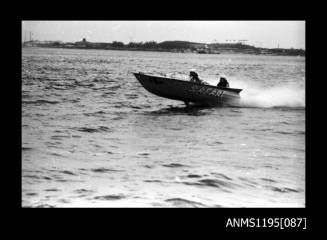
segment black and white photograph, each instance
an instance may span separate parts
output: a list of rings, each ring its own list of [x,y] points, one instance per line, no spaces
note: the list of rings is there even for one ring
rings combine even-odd
[[[251,20],[217,21],[183,20],[167,21],[159,20],[63,21],[21,20],[21,204],[22,208],[306,208],[306,151],[305,146],[306,104],[306,63],[305,20]]]

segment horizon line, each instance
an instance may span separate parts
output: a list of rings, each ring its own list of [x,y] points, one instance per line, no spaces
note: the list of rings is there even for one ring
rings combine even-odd
[[[301,50],[306,51],[305,48],[297,48],[291,47],[287,48],[275,47],[268,48],[270,47],[261,47],[253,45],[247,44],[240,42],[230,42],[232,43],[224,42],[214,42],[210,43],[202,42],[194,42],[187,40],[167,40],[159,42],[158,42],[154,40],[151,40],[147,41],[129,41],[126,45],[128,45],[128,43],[139,43],[154,42],[158,43],[169,42],[177,42],[175,41],[183,42],[187,42],[197,44],[208,44],[206,45],[213,44],[241,44],[251,46],[258,48],[269,49],[274,49],[278,48],[283,49],[290,49]],[[82,40],[87,38],[81,38],[83,39],[79,41],[75,41],[55,40],[39,40],[35,39],[27,41],[22,41],[22,43],[26,42],[35,41],[41,41],[39,42],[45,41],[54,42],[73,43],[82,42],[84,41]],[[114,40],[110,42],[95,41],[93,42],[85,40],[87,41],[85,42],[94,43],[106,43],[121,42],[125,45],[126,44],[122,41],[116,40]]]

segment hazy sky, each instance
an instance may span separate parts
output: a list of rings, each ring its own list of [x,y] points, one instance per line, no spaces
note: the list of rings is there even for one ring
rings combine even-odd
[[[80,41],[83,37],[92,42],[105,42],[120,41],[127,43],[131,41],[144,42],[153,40],[159,42],[169,40],[180,40],[204,43],[221,42],[226,42],[226,40],[248,40],[247,44],[263,47],[300,48],[305,49],[305,21],[22,21],[22,40],[26,39],[29,40],[29,31],[33,32],[32,39],[41,40],[60,40],[66,42],[71,42]]]

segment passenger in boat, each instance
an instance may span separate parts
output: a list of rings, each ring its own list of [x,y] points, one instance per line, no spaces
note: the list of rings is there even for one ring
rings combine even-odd
[[[194,71],[190,71],[190,81],[193,82],[198,83],[202,83],[202,82],[199,78],[197,73]]]
[[[222,87],[229,88],[229,84],[227,80],[223,75],[220,79],[220,80],[217,86],[220,87]]]

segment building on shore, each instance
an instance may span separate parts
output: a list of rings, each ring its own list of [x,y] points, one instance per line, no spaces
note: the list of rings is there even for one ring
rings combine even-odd
[[[82,41],[79,41],[75,42],[75,46],[81,47],[85,47],[88,46],[89,42],[87,42],[86,38],[83,38]]]

